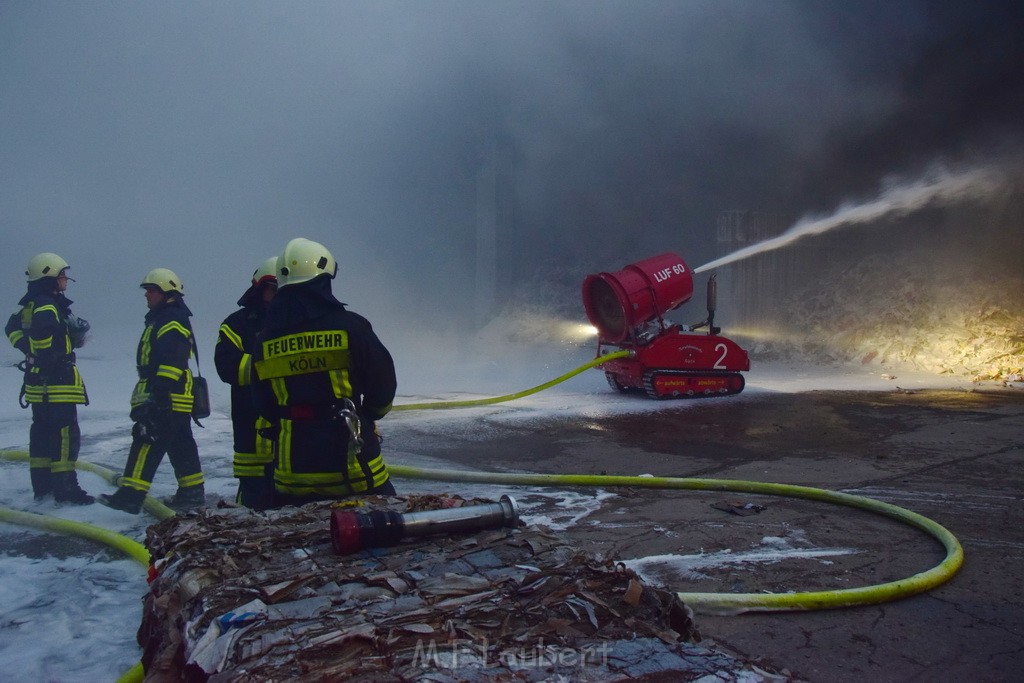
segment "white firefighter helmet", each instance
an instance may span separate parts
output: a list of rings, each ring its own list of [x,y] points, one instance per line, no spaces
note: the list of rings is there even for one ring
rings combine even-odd
[[[180,279],[174,272],[166,268],[155,268],[148,273],[140,285],[141,287],[152,286],[156,286],[164,293],[176,292],[182,295],[184,289]]]
[[[267,258],[254,272],[252,278],[252,285],[257,285],[271,281],[277,282],[277,268],[278,256]]]
[[[337,271],[337,263],[328,249],[319,243],[303,238],[297,238],[290,241],[277,261],[277,273],[279,287],[284,287],[309,281],[322,275],[327,275],[333,279]]]
[[[69,268],[69,264],[57,254],[46,252],[36,255],[30,259],[26,271],[27,281],[31,282],[47,277],[58,277],[64,269]]]

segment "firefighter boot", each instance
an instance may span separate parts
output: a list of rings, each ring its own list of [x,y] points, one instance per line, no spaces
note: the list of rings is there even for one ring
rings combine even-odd
[[[47,496],[53,493],[53,476],[50,470],[49,466],[45,467],[30,467],[30,477],[35,501],[44,500]]]
[[[203,505],[205,502],[205,493],[203,484],[186,487],[179,487],[174,495],[166,498],[161,501],[168,506],[178,511],[190,510]]]
[[[88,505],[95,502],[95,498],[83,490],[79,485],[77,478],[77,472],[73,470],[69,472],[54,473],[52,478],[53,484],[53,491],[56,502],[78,505]]]
[[[121,487],[113,494],[101,494],[99,497],[99,502],[106,506],[126,512],[130,514],[140,514],[145,496],[145,492],[129,488]]]

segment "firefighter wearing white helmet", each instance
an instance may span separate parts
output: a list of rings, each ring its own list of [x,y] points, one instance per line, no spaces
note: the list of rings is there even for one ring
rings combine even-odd
[[[147,274],[140,285],[142,288],[154,287],[164,294],[174,292],[180,294],[184,294],[184,288],[179,277],[172,270],[165,268],[155,268]]]
[[[49,252],[45,252],[36,255],[30,260],[26,269],[27,281],[32,282],[47,277],[57,278],[61,272],[69,268],[68,264],[63,258],[56,254]]]
[[[297,238],[290,241],[286,246],[277,263],[277,267],[279,286],[284,287],[307,282],[322,275],[329,275],[332,279],[336,276],[337,264],[334,258],[326,247],[316,242],[303,238]]]
[[[204,479],[192,430],[193,377],[188,364],[195,345],[190,319],[192,314],[183,300],[184,285],[177,274],[166,268],[155,268],[145,276],[140,285],[144,290],[148,308],[136,358],[138,379],[131,398],[132,442],[123,475],[114,494],[100,496],[100,502],[110,507],[138,515],[163,456],[168,455],[173,467],[178,487],[174,497],[165,502],[180,510],[204,503]]]
[[[257,342],[257,335],[264,325],[268,305],[277,291],[276,269],[278,256],[265,259],[253,273],[250,286],[237,302],[240,308],[229,315],[220,325],[214,357],[219,378],[231,387],[231,411],[234,445],[233,474],[240,482],[235,502],[255,510],[265,510],[273,505],[272,463],[273,459],[272,443],[257,439],[256,424],[258,416],[252,393],[252,358]]]
[[[33,415],[29,439],[30,476],[35,498],[40,501],[52,493],[56,501],[77,504],[91,504],[95,499],[79,487],[75,465],[79,454],[81,437],[77,417],[77,405],[88,403],[85,387],[77,367],[74,349],[84,345],[88,323],[72,314],[70,306],[73,302],[65,296],[69,265],[62,257],[49,251],[32,256],[26,268],[27,292],[19,302],[20,310],[9,317],[5,332],[12,345],[26,355],[20,366],[25,372],[21,395],[23,407],[31,406]]]
[[[259,414],[260,435],[275,442],[273,475],[275,506],[304,504],[309,501],[367,494],[395,495],[382,455],[375,423],[390,411],[397,387],[393,359],[366,319],[348,309],[335,298],[331,288],[338,264],[326,246],[300,237],[289,241],[278,261],[279,289],[268,309],[266,322],[253,356],[255,375],[253,390]]]

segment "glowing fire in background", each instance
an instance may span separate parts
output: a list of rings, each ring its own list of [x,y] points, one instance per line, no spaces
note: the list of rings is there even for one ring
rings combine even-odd
[[[730,283],[725,299],[722,324],[729,335],[741,338],[746,327],[752,359],[785,356],[802,360],[900,366],[980,380],[1020,381],[1024,368],[1024,182],[1019,171],[994,166],[955,173],[941,172],[931,179],[891,184],[878,197],[841,207],[828,217],[801,220],[778,236],[739,249],[695,271],[723,264],[723,278]]]
[[[975,380],[1019,381],[1024,373],[1024,278],[981,262],[954,264],[923,251],[864,257],[850,266],[827,269],[820,278],[780,298],[775,325],[750,328],[729,328],[730,335],[750,337],[749,349],[754,359],[774,356],[823,362],[855,362],[893,367],[903,366],[936,373],[965,376]]]

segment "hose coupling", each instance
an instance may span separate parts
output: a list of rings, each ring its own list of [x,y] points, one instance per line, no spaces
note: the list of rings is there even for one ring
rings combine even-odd
[[[349,432],[349,440],[348,449],[349,455],[356,455],[361,452],[363,444],[363,440],[361,436],[361,421],[353,401],[349,398],[345,398],[337,411],[337,416],[344,421]]]

